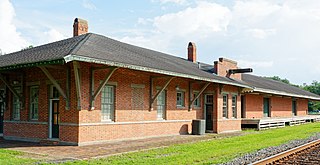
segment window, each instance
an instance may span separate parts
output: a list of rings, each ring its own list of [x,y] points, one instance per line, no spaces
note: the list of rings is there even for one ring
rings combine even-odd
[[[101,120],[104,121],[113,121],[114,119],[114,86],[111,86],[107,85],[103,88],[101,96]]]
[[[228,118],[228,95],[227,94],[223,94],[223,116],[224,118]]]
[[[38,107],[39,91],[39,87],[37,86],[32,86],[34,87],[30,87],[30,119],[33,120],[37,120],[38,118]]]
[[[177,107],[184,107],[185,106],[184,99],[184,94],[186,94],[182,91],[177,91],[177,102],[176,103]]]
[[[237,97],[238,96],[234,95],[232,97],[232,116],[233,118],[237,118]]]
[[[194,102],[194,107],[200,107],[200,97],[198,97]],[[194,92],[193,97],[194,98],[200,93],[198,92]]]
[[[15,120],[20,120],[20,115],[21,103],[19,99],[19,98],[14,95],[13,96],[13,104],[12,119]],[[17,88],[14,88],[19,95],[21,92],[21,88],[19,87],[15,87]]]

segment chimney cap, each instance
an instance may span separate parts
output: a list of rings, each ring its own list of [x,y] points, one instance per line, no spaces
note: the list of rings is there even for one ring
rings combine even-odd
[[[196,44],[193,42],[189,42],[188,47],[196,47]]]
[[[87,24],[89,23],[85,20],[80,18],[75,18],[74,23],[82,23]]]

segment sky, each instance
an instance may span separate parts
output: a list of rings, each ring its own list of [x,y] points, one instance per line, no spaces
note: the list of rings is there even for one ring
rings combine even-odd
[[[262,76],[277,76],[288,79],[292,83],[301,85],[305,83],[310,84],[315,80],[320,81],[320,0],[188,0],[72,0],[0,0],[0,48],[3,54],[18,51],[30,45],[36,46],[67,38],[72,37],[72,27],[74,18],[81,18],[87,20],[89,25],[89,32],[100,34],[121,41],[170,54],[175,56],[187,58],[187,42],[195,42],[197,47],[197,61],[213,64],[220,57],[228,58],[237,61],[241,68],[253,68],[254,74]]]

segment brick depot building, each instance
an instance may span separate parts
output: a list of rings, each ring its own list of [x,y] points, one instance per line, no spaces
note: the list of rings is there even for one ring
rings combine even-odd
[[[196,48],[194,43],[188,43],[188,58],[184,59],[159,52],[127,44],[99,35],[87,32],[88,27],[86,21],[79,19],[75,19],[74,26],[74,37],[60,41],[0,56],[0,107],[1,111],[0,130],[5,139],[40,142],[42,140],[52,139],[69,145],[81,145],[99,143],[112,140],[183,134],[190,133],[192,119],[204,119],[206,123],[206,128],[208,132],[220,133],[241,130],[241,123],[243,119],[254,119],[300,116],[307,116],[308,100],[320,100],[319,96],[289,85],[249,74],[240,74],[236,62],[227,59],[221,58],[212,65],[196,62]]]

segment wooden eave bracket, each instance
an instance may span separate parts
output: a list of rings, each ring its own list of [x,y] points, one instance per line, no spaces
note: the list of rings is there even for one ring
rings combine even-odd
[[[189,107],[189,111],[193,110],[192,109],[192,105],[194,104],[195,100],[199,98],[201,95],[206,89],[210,84],[210,82],[207,83],[202,87],[200,91],[192,100],[190,98]],[[190,88],[190,93],[192,91]],[[191,94],[190,95],[191,97]]]
[[[42,66],[38,66],[47,77],[54,86],[58,91],[61,96],[65,99],[67,103],[66,104],[66,109],[69,109],[70,101],[66,94],[58,83],[53,77],[47,69],[46,67]]]
[[[153,109],[153,104],[154,102],[161,92],[162,92],[167,88],[170,83],[175,77],[170,77],[166,82],[164,86],[157,92],[155,96],[153,96],[153,81],[154,77],[151,77],[150,86],[150,104],[149,108],[150,106],[150,111],[154,110]]]
[[[23,99],[22,95],[17,92],[10,84],[0,72],[0,80],[2,80],[2,81],[7,87],[14,95],[15,97],[19,98],[19,99],[22,103],[23,106],[24,104],[23,103]]]
[[[82,78],[80,78],[81,76],[79,71],[80,67],[79,63],[77,61],[73,61],[74,76],[75,78],[76,91],[77,99],[77,109],[80,110],[81,110],[81,83],[80,79]]]
[[[91,110],[94,110],[95,106],[94,108],[94,102],[97,97],[101,92],[103,88],[107,83],[111,77],[118,68],[119,67],[108,67],[104,68],[105,67],[101,68],[98,69],[108,69],[110,70],[108,74],[105,77],[102,83],[101,83],[96,91],[94,91],[94,83],[95,82],[91,81],[92,85],[92,90],[93,94],[91,95],[91,99],[90,104]],[[92,79],[93,81],[94,74],[94,70],[96,69],[93,69],[91,70],[92,74],[91,72]]]

